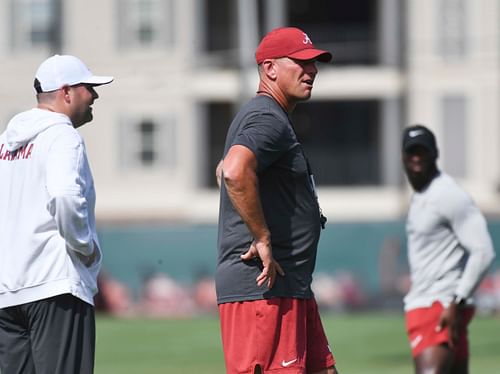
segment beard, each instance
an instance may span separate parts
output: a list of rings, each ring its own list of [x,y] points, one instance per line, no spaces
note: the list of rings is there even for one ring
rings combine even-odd
[[[409,182],[415,191],[422,191],[429,183],[431,179],[428,178],[428,176],[422,173],[414,173],[408,172],[407,175]]]
[[[92,109],[90,106],[85,112],[81,113],[80,114],[74,122],[73,124],[75,128],[81,127],[83,125],[88,122],[92,121],[93,117]]]
[[[439,172],[435,164],[431,164],[417,171],[412,170],[411,168],[405,167],[405,171],[409,182],[415,191],[423,191],[439,173]]]

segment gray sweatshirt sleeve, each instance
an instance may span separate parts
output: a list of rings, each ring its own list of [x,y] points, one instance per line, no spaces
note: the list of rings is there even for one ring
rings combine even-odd
[[[461,245],[469,255],[461,278],[456,289],[455,294],[462,298],[467,298],[471,296],[485,275],[495,256],[492,241],[487,227],[486,220],[472,200],[466,193],[460,190],[454,191],[449,191],[447,198],[443,200],[444,213],[448,218],[452,229],[459,241]]]

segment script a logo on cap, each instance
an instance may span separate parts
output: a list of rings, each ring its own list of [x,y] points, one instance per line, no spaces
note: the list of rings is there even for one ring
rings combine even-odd
[[[424,133],[424,131],[419,129],[417,130],[413,130],[409,131],[408,135],[413,138],[418,136]]]
[[[311,44],[312,46],[312,42],[311,40],[306,33],[303,33],[304,37],[303,44]]]

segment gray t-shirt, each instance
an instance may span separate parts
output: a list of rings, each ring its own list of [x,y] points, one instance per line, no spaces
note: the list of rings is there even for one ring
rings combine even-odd
[[[463,298],[470,298],[489,267],[495,255],[485,219],[470,197],[456,183],[453,179],[441,172],[424,191],[413,193],[407,219],[408,253],[411,277],[411,288],[404,300],[406,310],[429,306],[435,301],[440,301],[445,307],[449,304],[455,294]]]
[[[275,284],[271,290],[257,286],[256,279],[262,270],[261,259],[246,261],[240,260],[240,255],[248,250],[253,239],[246,225],[231,203],[224,185],[221,189],[218,241],[218,261],[216,275],[216,286],[218,303],[253,300],[275,297],[309,298],[313,295],[310,287],[316,259],[317,248],[320,232],[320,213],[303,150],[297,139],[287,114],[272,98],[265,96],[257,96],[241,109],[230,126],[226,140],[224,157],[232,145],[242,145],[250,149],[256,156],[260,198],[266,222],[270,231],[273,255],[285,272],[285,276],[277,276]]]

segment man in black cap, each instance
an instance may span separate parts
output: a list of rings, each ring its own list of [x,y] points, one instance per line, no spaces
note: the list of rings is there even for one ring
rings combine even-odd
[[[411,288],[404,300],[407,331],[417,374],[430,373],[444,373],[463,374],[468,373],[468,347],[467,326],[474,314],[473,293],[486,273],[495,255],[485,219],[468,194],[449,176],[439,170],[436,163],[439,154],[434,135],[429,129],[421,125],[415,125],[405,129],[403,136],[402,151],[402,160],[409,183],[415,191],[411,199],[406,226],[408,245],[408,254],[411,277]]]

